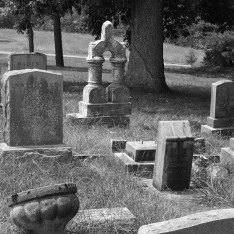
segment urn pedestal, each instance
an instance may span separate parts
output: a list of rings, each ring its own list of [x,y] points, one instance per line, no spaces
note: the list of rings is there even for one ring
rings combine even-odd
[[[8,198],[9,207],[11,207],[10,216],[14,223],[19,227],[25,229],[23,230],[31,231],[35,234],[63,234],[65,233],[64,229],[67,224],[76,214],[79,208],[79,201],[76,195],[77,189],[75,184],[67,183],[69,184],[58,184],[34,189],[21,192],[13,195]]]

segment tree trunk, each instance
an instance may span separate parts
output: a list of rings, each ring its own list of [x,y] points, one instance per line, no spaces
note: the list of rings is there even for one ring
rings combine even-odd
[[[146,90],[144,91],[156,92],[158,93],[168,91],[169,89],[165,81],[164,71],[163,56],[163,31],[162,0],[148,0],[144,1],[140,0],[132,0],[132,14],[131,37],[131,49],[128,68],[126,76],[126,84],[129,88]]]
[[[34,52],[34,33],[31,25],[27,30],[27,33],[29,45],[29,52]]]
[[[54,27],[54,34],[55,50],[56,66],[63,67],[64,67],[63,53],[62,42],[62,35],[61,31],[60,16],[58,15],[53,15]]]

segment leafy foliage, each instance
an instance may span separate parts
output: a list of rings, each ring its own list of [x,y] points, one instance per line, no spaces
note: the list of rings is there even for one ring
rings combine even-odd
[[[224,66],[233,67],[234,65],[234,32],[232,31],[226,31],[222,34],[223,33],[212,33],[206,37],[205,52],[204,62],[209,65],[216,66]]]

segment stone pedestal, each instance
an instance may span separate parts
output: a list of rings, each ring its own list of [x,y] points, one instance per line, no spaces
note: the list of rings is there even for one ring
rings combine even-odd
[[[89,64],[88,86],[87,84],[83,91],[83,100],[79,104],[79,113],[70,113],[65,116],[69,121],[87,123],[89,124],[93,122],[107,123],[109,125],[122,125],[126,126],[129,124],[132,107],[130,101],[130,96],[128,88],[124,84],[125,64],[127,61],[125,50],[126,50],[125,45],[120,43],[113,38],[113,26],[111,22],[107,21],[103,24],[102,29],[101,40],[94,42],[90,42],[87,60]],[[105,90],[102,84],[102,63],[105,61],[102,54],[106,51],[111,51],[111,56],[110,61],[112,65],[112,71],[113,81]]]
[[[156,149],[156,145],[155,141],[137,141],[133,142],[126,142],[126,145],[125,152],[120,152],[123,150],[121,149],[120,148],[119,153],[116,149],[114,154],[117,161],[118,161],[125,167],[128,172],[134,172],[141,173],[147,175],[153,172],[154,168],[155,155]]]
[[[153,180],[153,186],[159,190],[170,189],[175,190],[179,190],[188,189],[190,184],[191,171],[192,165],[194,143],[194,139],[191,134],[190,126],[188,121],[160,121],[158,131],[158,138],[156,154],[154,171]]]
[[[60,184],[43,187],[29,190],[25,191],[15,194],[8,198],[8,203],[11,209],[10,214],[11,219],[16,225],[25,230],[37,234],[64,234],[65,230],[64,229],[66,225],[76,214],[79,208],[79,200],[75,194],[77,191],[76,184]]]
[[[202,125],[201,128],[201,135],[207,138],[217,135],[230,135],[234,133],[234,82],[229,80],[221,80],[212,84],[211,97],[210,115],[207,119],[207,125]]]

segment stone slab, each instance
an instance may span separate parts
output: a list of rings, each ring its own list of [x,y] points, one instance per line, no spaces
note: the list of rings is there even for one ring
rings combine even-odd
[[[111,139],[111,153],[119,152],[123,152],[125,150],[126,146],[127,140],[117,140]]]
[[[226,136],[234,134],[234,125],[233,127],[221,128],[214,128],[207,125],[201,125],[201,136],[207,138],[218,136]]]
[[[130,157],[125,153],[114,153],[115,159],[127,169],[125,170],[129,172],[140,173],[152,173],[154,169],[154,161],[150,162],[136,162]]]
[[[165,189],[179,190],[188,189],[190,184],[191,171],[192,165],[194,143],[194,139],[191,134],[189,123],[187,120],[182,121],[159,121],[158,135],[157,148],[156,152],[154,172],[153,179],[153,183],[154,187],[161,191]]]
[[[95,209],[83,210],[79,210],[77,214],[73,219],[72,222],[73,222],[80,226],[98,226],[104,224],[110,223],[115,224],[134,225],[136,221],[136,217],[130,212],[128,208],[124,207],[120,207],[122,208],[109,208]]]
[[[202,212],[197,213],[186,216],[179,218],[161,222],[149,224],[147,225],[141,226],[139,230],[138,229],[138,234],[166,234],[206,234],[233,234],[234,226],[234,209],[233,208],[229,209],[220,209]]]
[[[125,127],[129,126],[130,122],[130,116],[106,116],[88,117],[84,116],[79,113],[69,113],[67,114],[66,115],[66,119],[73,124],[85,124],[89,125],[100,124],[107,124],[109,128],[110,127],[119,126]]]
[[[107,103],[93,104],[87,103],[83,101],[80,101],[79,104],[79,113],[84,116],[88,117],[107,116],[120,116],[131,115],[132,111],[132,104],[130,103]]]
[[[224,166],[232,173],[234,173],[234,150],[228,147],[223,147],[225,148],[221,148],[221,153],[220,160],[222,165],[226,165]]]
[[[128,141],[126,144],[126,153],[137,162],[146,161],[154,161],[155,159],[156,148],[157,146],[155,141]]]
[[[33,69],[26,69],[24,70],[20,70],[10,71],[4,74],[3,81],[2,95],[3,109],[3,130],[4,142],[11,146],[42,145],[48,145],[63,144],[63,77],[60,73],[55,73],[43,70]]]
[[[0,143],[0,160],[1,164],[6,163],[13,160],[16,162],[25,162],[29,160],[36,159],[42,160],[45,161],[50,161],[53,159],[55,160],[67,162],[73,159],[72,153],[72,149],[66,145],[65,144],[57,145],[35,146],[11,147],[9,146],[5,143]]]
[[[8,70],[14,70],[31,69],[35,68],[45,70],[47,69],[47,56],[44,54],[36,52],[32,52],[34,53],[14,53],[9,55],[8,66]]]
[[[219,118],[227,118],[234,117],[234,82],[230,80],[221,80],[214,83],[212,83],[211,96],[210,115],[210,117],[218,119]]]
[[[211,117],[207,117],[207,125],[214,128],[219,128],[230,127],[234,127],[234,118],[222,118],[216,119]]]
[[[229,142],[230,148],[234,150],[234,138],[230,138]]]

